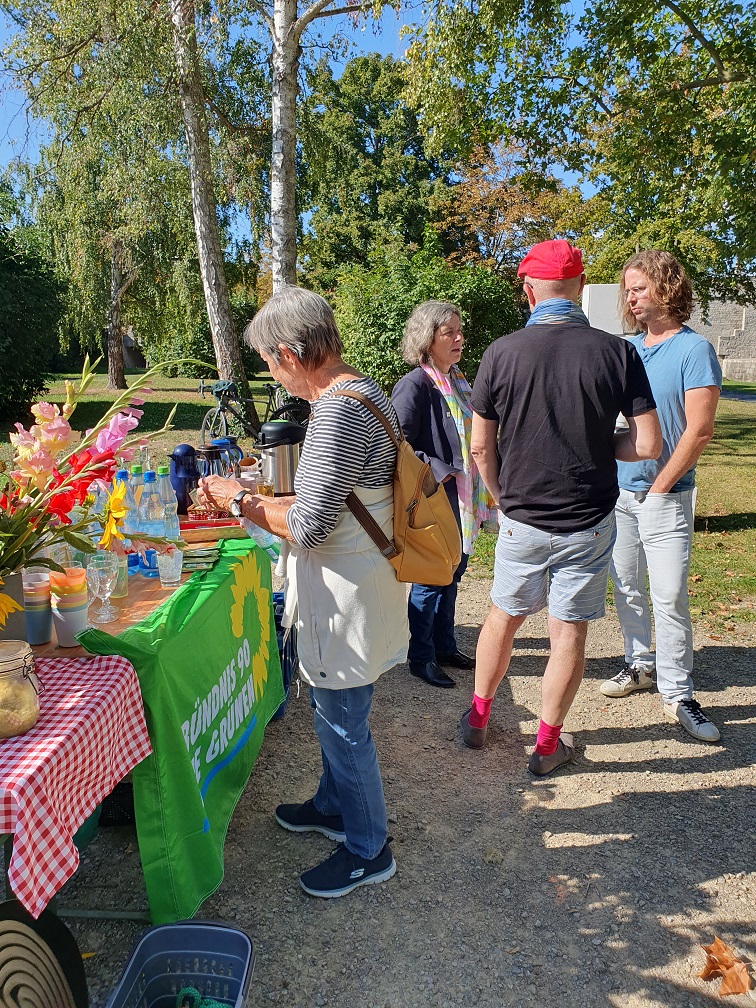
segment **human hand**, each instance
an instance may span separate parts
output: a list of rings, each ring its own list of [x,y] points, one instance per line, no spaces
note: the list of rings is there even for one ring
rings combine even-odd
[[[200,505],[212,510],[228,511],[230,505],[234,498],[244,487],[236,480],[232,478],[226,478],[215,475],[200,478],[198,492],[198,501]]]

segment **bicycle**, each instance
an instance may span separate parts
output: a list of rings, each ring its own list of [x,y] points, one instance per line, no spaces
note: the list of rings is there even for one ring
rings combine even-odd
[[[307,400],[290,396],[280,384],[268,383],[264,386],[267,397],[261,419],[257,425],[247,419],[243,411],[236,408],[250,402],[259,407],[259,400],[240,397],[235,383],[225,380],[214,382],[209,389],[218,404],[206,413],[203,419],[200,432],[203,445],[214,439],[227,436],[231,425],[235,426],[243,433],[256,439],[262,423],[278,419],[289,420],[302,425],[306,425],[310,415],[310,405]],[[202,379],[198,391],[204,399],[206,384]]]

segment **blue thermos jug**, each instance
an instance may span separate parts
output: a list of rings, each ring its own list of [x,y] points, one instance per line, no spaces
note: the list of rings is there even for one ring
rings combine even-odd
[[[169,456],[170,460],[170,481],[176,495],[178,504],[177,510],[179,514],[186,515],[191,502],[190,491],[198,487],[199,475],[196,464],[195,448],[187,444],[179,444]]]

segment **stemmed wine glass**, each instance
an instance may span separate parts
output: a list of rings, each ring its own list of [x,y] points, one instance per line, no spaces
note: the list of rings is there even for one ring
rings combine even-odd
[[[102,607],[94,611],[92,615],[92,621],[99,623],[108,623],[118,619],[119,613],[117,609],[109,604],[109,598],[115,587],[118,575],[118,558],[115,553],[108,551],[99,551],[87,557],[87,585],[93,599],[100,599],[103,603]]]

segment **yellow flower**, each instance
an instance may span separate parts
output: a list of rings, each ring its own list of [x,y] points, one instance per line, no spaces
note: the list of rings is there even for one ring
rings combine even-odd
[[[119,480],[112,491],[108,493],[108,497],[104,510],[104,523],[102,536],[98,544],[98,548],[106,550],[110,549],[113,538],[123,539],[124,535],[118,526],[126,515],[128,510],[124,502],[127,484],[124,480]]]
[[[16,611],[23,611],[23,606],[7,595],[0,593],[0,627],[4,627],[8,617],[12,613]],[[0,588],[4,584],[3,580],[0,577]]]

